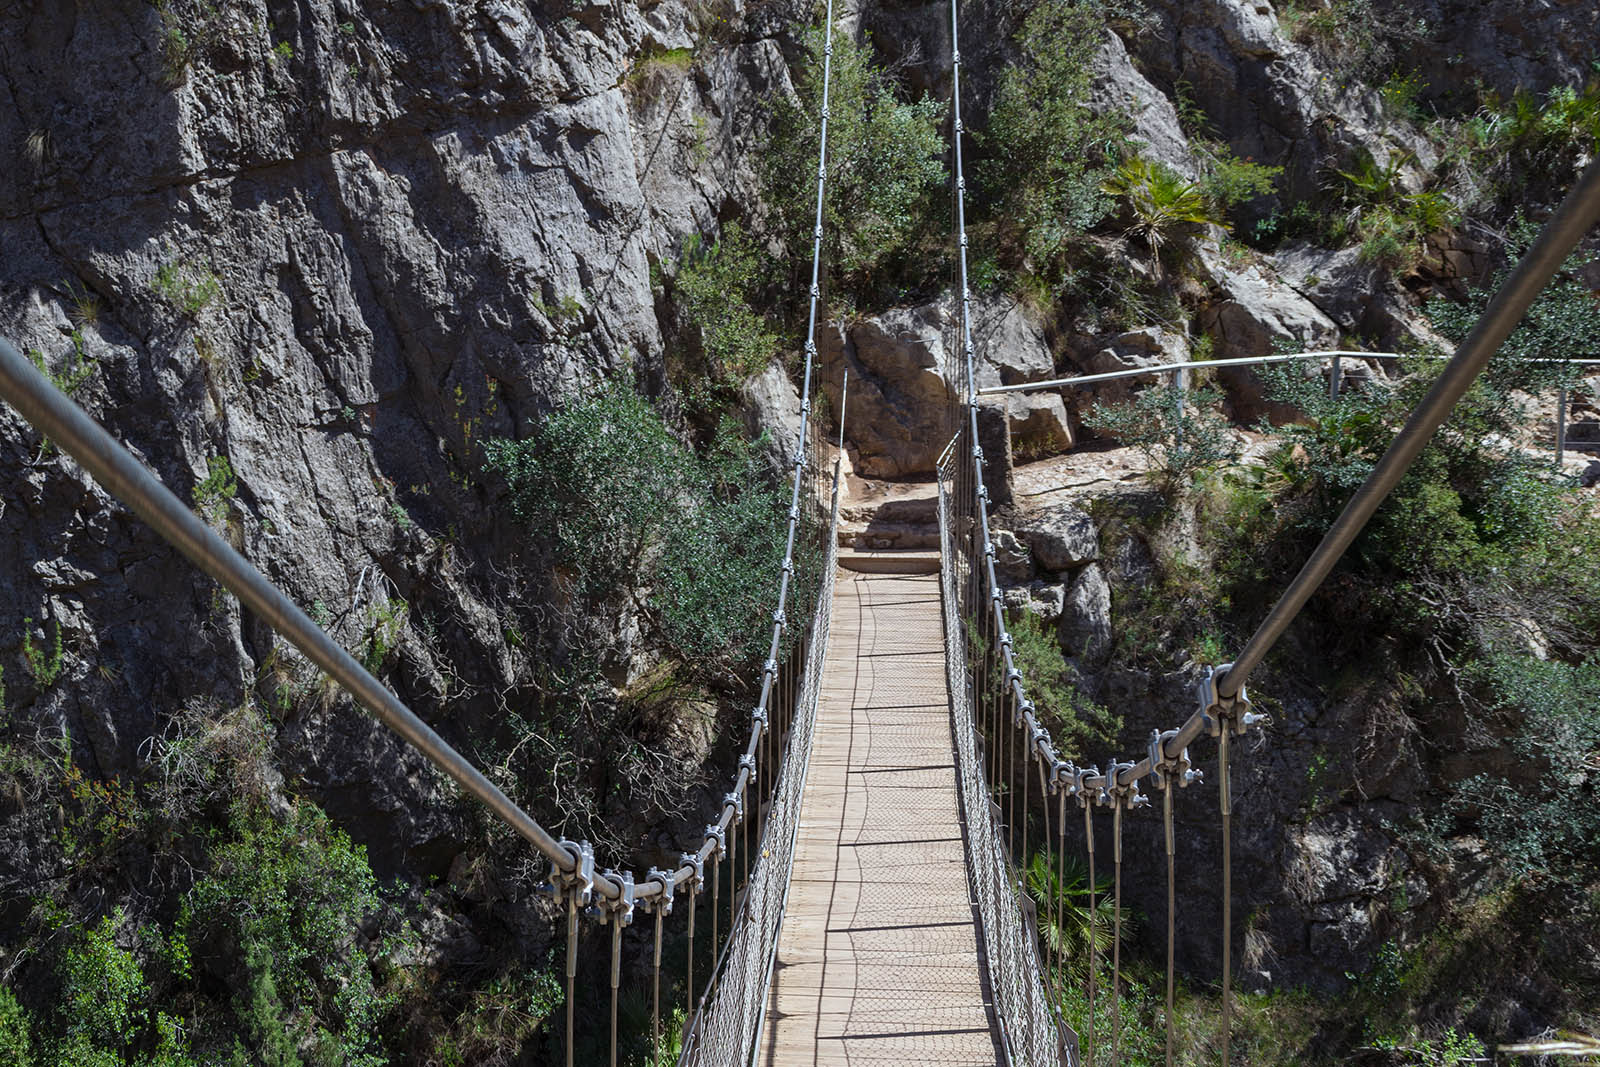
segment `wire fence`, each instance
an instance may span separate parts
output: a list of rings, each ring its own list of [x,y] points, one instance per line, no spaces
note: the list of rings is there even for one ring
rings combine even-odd
[[[685,1037],[679,1064],[709,1067],[747,1063],[757,1042],[783,918],[798,834],[801,800],[812,746],[823,664],[828,644],[837,553],[837,522],[839,499],[839,465],[836,460],[828,531],[819,593],[806,644],[803,673],[784,755],[772,795],[757,860],[736,908],[736,920],[710,986]]]
[[[971,451],[964,432],[938,471],[938,511],[942,562],[941,580],[946,639],[946,663],[956,745],[957,774],[970,883],[979,912],[986,968],[1004,1047],[1011,1064],[1076,1066],[1076,1037],[1058,1021],[1044,986],[1036,917],[1010,853],[1009,836],[1002,826],[1002,809],[993,802],[986,779],[986,741],[975,718],[974,705],[986,697],[971,668],[981,655],[969,642],[968,629],[985,609],[974,598],[981,587],[971,550],[973,532],[979,527],[960,471]]]

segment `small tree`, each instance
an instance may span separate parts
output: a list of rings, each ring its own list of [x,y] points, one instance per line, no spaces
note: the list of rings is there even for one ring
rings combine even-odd
[[[925,234],[939,233],[947,176],[943,163],[946,145],[940,131],[945,105],[927,96],[912,103],[900,99],[890,75],[873,62],[869,39],[860,45],[838,31],[833,40],[827,158],[828,194],[824,208],[823,239],[827,261],[844,289],[856,292],[892,284],[894,274],[904,274],[904,264],[920,261],[910,253]],[[798,82],[799,104],[783,100],[776,105],[770,148],[762,160],[763,194],[776,211],[785,245],[795,254],[812,243],[816,184],[803,178],[816,175],[820,137],[824,35],[819,27],[806,32],[806,57]],[[795,255],[795,263],[810,257]]]
[[[1051,280],[1065,270],[1065,254],[1072,243],[1107,214],[1110,204],[1099,188],[1107,164],[1111,162],[1128,123],[1120,114],[1098,114],[1089,107],[1092,60],[1102,38],[1105,14],[1093,0],[1051,0],[1032,9],[1016,36],[1021,57],[1003,72],[996,101],[980,144],[987,158],[978,167],[1000,242],[1021,255],[1026,271]]]
[[[1215,389],[1200,389],[1186,393],[1174,380],[1165,386],[1145,389],[1130,402],[1111,405],[1097,403],[1084,420],[1087,425],[1138,449],[1159,473],[1169,494],[1187,488],[1197,474],[1237,459],[1238,445],[1225,418],[1214,409],[1222,397]]]

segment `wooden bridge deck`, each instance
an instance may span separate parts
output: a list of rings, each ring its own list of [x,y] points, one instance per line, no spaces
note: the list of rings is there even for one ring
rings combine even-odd
[[[992,1065],[999,1061],[964,862],[947,691],[937,575],[862,574],[839,572],[813,752],[802,801],[796,859],[757,1062],[765,1067],[804,1065]]]

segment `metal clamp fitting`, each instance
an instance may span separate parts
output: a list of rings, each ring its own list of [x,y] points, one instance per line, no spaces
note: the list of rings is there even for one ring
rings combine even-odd
[[[1163,732],[1153,730],[1149,744],[1149,758],[1151,766],[1151,778],[1156,788],[1165,789],[1169,781],[1175,780],[1180,788],[1185,788],[1194,782],[1203,780],[1203,772],[1193,769],[1186,746],[1177,757],[1167,757],[1166,744],[1177,737],[1179,732],[1176,728]]]
[[[1014,728],[1023,728],[1028,716],[1035,711],[1035,706],[1031,701],[1024,698],[1016,706],[1013,717]],[[1017,678],[1020,682],[1020,671]]]
[[[680,865],[692,868],[692,873],[687,884],[691,894],[698,892],[704,884],[704,861],[697,852],[693,853],[681,853],[680,858]]]
[[[734,790],[724,796],[724,807],[731,806],[734,810],[734,817],[732,825],[742,825],[744,818],[744,806],[742,794],[738,790]]]
[[[1048,774],[1049,789],[1052,794],[1068,790],[1070,796],[1070,788],[1067,783],[1074,778],[1076,768],[1072,763],[1054,759]]]
[[[673,909],[676,884],[673,872],[666,871],[653,867],[647,872],[646,882],[654,882],[660,885],[660,892],[651,900],[647,900],[650,910],[663,916],[671,915]]]
[[[778,665],[775,659],[767,659],[763,666],[763,675],[775,675],[778,670]]]
[[[757,770],[755,757],[751,754],[746,753],[739,758],[738,765],[741,770],[748,770],[749,774],[749,779],[752,783],[756,780]]]
[[[704,835],[707,840],[713,842],[713,849],[709,855],[713,858],[719,858],[726,854],[726,833],[719,823],[706,826]]]
[[[1101,787],[1101,804],[1130,810],[1147,805],[1150,799],[1139,792],[1137,779],[1122,785],[1119,780],[1121,773],[1132,769],[1136,764],[1113,760],[1107,767]]]
[[[573,856],[575,862],[573,871],[565,871],[554,865],[550,882],[552,891],[558,896],[566,892],[575,893],[579,907],[586,907],[591,903],[595,878],[595,858],[593,846],[587,842],[578,842],[562,839],[557,844]]]
[[[769,718],[766,709],[762,706],[758,705],[752,712],[752,723],[758,737],[765,733],[769,727]]]
[[[624,927],[631,925],[635,908],[636,888],[631,871],[618,871],[609,869],[604,872],[604,876],[618,882],[620,886],[620,892],[617,900],[603,900],[599,902],[600,920],[603,923],[614,921]]]
[[[1208,667],[1206,674],[1197,685],[1197,699],[1209,736],[1218,737],[1225,726],[1235,735],[1242,735],[1250,728],[1263,720],[1263,716],[1252,713],[1247,691],[1242,687],[1234,697],[1224,699],[1218,691],[1218,684],[1231,668],[1232,664],[1228,663],[1215,667]]]

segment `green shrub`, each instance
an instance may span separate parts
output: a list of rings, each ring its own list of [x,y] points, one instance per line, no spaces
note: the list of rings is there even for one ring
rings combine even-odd
[[[158,269],[153,282],[154,291],[176,310],[184,315],[192,318],[219,297],[221,290],[220,279],[208,264],[197,265],[185,260],[173,260],[162,264]]]
[[[237,486],[230,460],[225,456],[212,456],[207,459],[207,476],[192,489],[192,498],[195,508],[205,520],[213,525],[220,525],[227,520],[229,502],[236,496]]]
[[[1085,753],[1114,743],[1120,723],[1110,711],[1084,695],[1078,674],[1066,660],[1056,636],[1044,621],[1030,612],[1022,611],[1007,623],[1013,641],[1013,654],[1027,686],[1027,692],[1040,714],[1040,721],[1051,733],[1063,759],[1078,759]]]
[[[788,494],[760,469],[755,452],[732,422],[725,421],[704,459],[674,438],[646,399],[616,384],[552,412],[529,440],[488,442],[488,469],[507,480],[511,513],[551,550],[552,561],[574,593],[592,606],[606,603],[633,590],[651,589],[646,608],[660,638],[694,671],[724,671],[759,663],[784,553]]]
[[[763,370],[779,345],[777,335],[753,307],[761,266],[759,250],[736,222],[725,228],[719,239],[707,249],[696,234],[686,242],[683,258],[672,287],[690,325],[698,330],[707,363],[703,376],[710,387],[733,387]]]
[[[1080,236],[1106,216],[1111,206],[1100,190],[1107,166],[1114,162],[1128,124],[1120,114],[1097,114],[1089,105],[1092,62],[1106,21],[1102,5],[1092,0],[1046,0],[1032,9],[1015,37],[1020,57],[1002,72],[995,102],[979,144],[985,156],[976,167],[985,194],[973,208],[996,229],[996,243],[1026,272],[1045,278],[1051,286],[1066,273],[1066,254]]]
[[[1239,160],[1227,145],[1216,142],[1203,142],[1197,146],[1204,172],[1198,184],[1213,216],[1222,218],[1240,206],[1260,197],[1271,195],[1276,191],[1276,180],[1283,170],[1282,166],[1268,166],[1249,160]]]
[[[31,1021],[28,1014],[8,987],[0,985],[0,1061],[18,1067],[34,1067],[35,1062],[31,1037]]]
[[[754,452],[733,425],[725,424],[712,455],[698,465],[698,477],[684,508],[665,531],[650,602],[663,640],[686,662],[703,670],[747,668],[763,658],[770,640],[768,631],[787,535],[787,493],[761,474]],[[796,586],[790,602],[791,635],[806,626],[811,597],[809,589]],[[816,570],[802,555],[800,573],[808,576]]]
[[[922,284],[928,275],[915,251],[923,241],[943,241],[946,145],[940,130],[945,105],[927,96],[913,103],[901,100],[891,77],[872,60],[870,39],[859,45],[841,30],[834,35],[829,98],[827,193],[823,222],[823,248],[831,275],[840,288],[865,300],[896,292],[899,283]],[[815,27],[805,34],[805,56],[797,83],[799,104],[781,99],[775,106],[769,146],[761,161],[763,197],[775,210],[791,263],[808,268],[815,216],[816,176],[820,135],[824,34]]]
[[[211,851],[211,871],[192,889],[184,915],[195,936],[222,951],[209,962],[223,974],[242,963],[249,979],[235,1009],[239,1025],[257,1053],[287,1063],[302,1039],[315,1045],[314,1061],[378,1067],[384,1062],[378,1023],[387,1003],[374,987],[372,971],[361,945],[359,928],[380,906],[376,883],[362,847],[355,845],[315,806],[301,801],[282,820],[261,807],[239,805],[233,811],[228,836]]]
[[[688,478],[688,456],[645,398],[618,384],[609,384],[590,397],[576,399],[550,413],[526,441],[492,440],[485,445],[487,469],[504,477],[509,489],[508,503],[511,516],[528,527],[538,544],[547,545],[577,594],[587,599],[605,599],[618,593],[640,572],[645,552],[659,542]]]
[[[149,991],[141,968],[132,953],[115,945],[115,934],[121,915],[107,915],[98,925],[85,930],[80,942],[66,952],[60,971],[63,985],[61,1006],[69,1047],[78,1046],[125,1048],[140,1030],[142,1002]]]
[[[82,329],[74,329],[70,335],[71,347],[64,365],[59,371],[52,371],[43,352],[38,349],[30,349],[28,353],[30,359],[38,370],[49,378],[53,386],[70,396],[75,395],[96,368],[96,361],[86,353]]]
[[[1401,182],[1401,173],[1413,157],[1405,153],[1396,153],[1384,164],[1379,164],[1369,151],[1362,149],[1351,171],[1335,169],[1337,191],[1343,214],[1333,219],[1328,237],[1337,244],[1352,238],[1360,244],[1362,261],[1398,270],[1414,268],[1421,257],[1421,241],[1431,234],[1450,229],[1459,223],[1460,213],[1454,202],[1440,189],[1408,194]]]
[[[50,688],[59,677],[63,666],[62,634],[60,624],[56,623],[48,649],[37,648],[33,643],[32,630],[33,620],[29,616],[23,624],[22,649],[25,665],[41,690]]]
[[[1214,410],[1222,398],[1215,390],[1201,389],[1185,392],[1174,381],[1144,389],[1130,402],[1109,405],[1097,402],[1083,421],[1090,427],[1138,449],[1162,478],[1169,492],[1187,488],[1199,473],[1232,461],[1237,455],[1237,445],[1227,420]]]
[[[1495,842],[1495,857],[1516,875],[1538,874],[1582,887],[1600,873],[1600,861],[1593,844],[1600,839],[1600,770],[1575,755],[1600,751],[1600,655],[1575,664],[1537,659],[1523,651],[1500,651],[1474,667],[1474,678],[1487,687],[1494,709],[1511,715],[1521,724],[1512,744],[1521,766],[1541,771],[1530,779],[1494,772],[1479,773],[1458,784],[1446,810],[1486,840]]]

